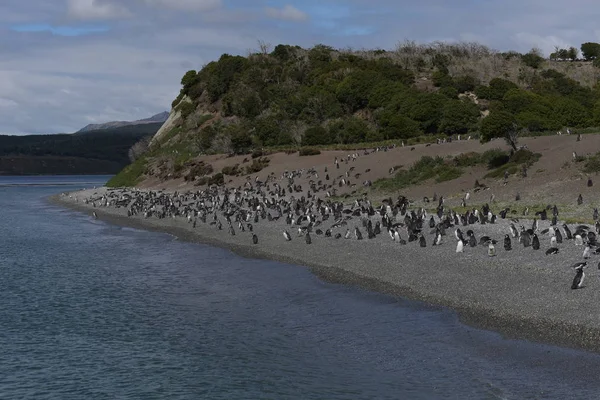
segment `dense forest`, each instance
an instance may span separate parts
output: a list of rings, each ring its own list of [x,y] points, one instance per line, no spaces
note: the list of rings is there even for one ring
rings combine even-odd
[[[0,174],[5,175],[40,174],[114,174],[132,161],[129,155],[131,149],[134,144],[145,138],[149,138],[157,132],[162,123],[154,123],[94,131],[78,134],[33,135],[19,136],[0,135]]]
[[[395,51],[375,50],[337,50],[321,44],[309,49],[279,44],[271,50],[266,44],[259,51],[244,57],[224,54],[216,61],[208,63],[199,71],[188,71],[181,80],[182,88],[172,107],[181,114],[179,125],[162,142],[185,142],[199,153],[244,152],[256,147],[329,145],[409,139],[425,135],[452,135],[470,133],[486,138],[497,136],[507,127],[517,126],[520,131],[534,133],[559,130],[566,127],[577,128],[600,126],[600,66],[595,60],[600,44],[583,43],[584,59],[579,59],[577,49],[560,49],[547,60],[535,49],[525,54],[514,52],[499,53],[476,43],[447,44],[441,43],[421,45],[405,41]]]

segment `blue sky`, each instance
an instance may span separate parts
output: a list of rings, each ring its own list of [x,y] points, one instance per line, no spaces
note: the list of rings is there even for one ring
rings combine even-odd
[[[72,132],[90,123],[144,118],[167,109],[178,92],[181,76],[189,69],[198,69],[224,52],[244,55],[257,49],[259,40],[274,45],[282,43],[309,47],[320,42],[339,48],[382,48],[392,50],[398,43],[408,39],[423,43],[434,41],[476,41],[501,51],[514,50],[525,52],[535,46],[547,54],[557,46],[578,46],[585,41],[600,41],[600,7],[592,0],[429,0],[420,2],[399,0],[27,0],[1,0],[0,6],[0,133],[18,134]]]

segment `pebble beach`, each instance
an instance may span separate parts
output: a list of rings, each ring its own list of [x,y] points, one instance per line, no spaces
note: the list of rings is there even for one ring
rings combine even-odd
[[[497,331],[509,338],[518,338],[599,352],[600,348],[600,320],[597,309],[600,298],[600,272],[597,267],[600,255],[593,255],[587,260],[586,279],[581,289],[571,290],[571,283],[575,274],[572,265],[583,260],[584,246],[577,246],[573,240],[565,240],[559,246],[559,254],[546,255],[544,251],[550,247],[550,235],[539,234],[541,248],[524,247],[514,240],[511,251],[504,251],[502,240],[510,231],[511,216],[491,224],[475,224],[461,229],[472,229],[477,237],[488,236],[497,241],[495,257],[488,256],[488,245],[466,246],[461,254],[456,252],[455,228],[448,229],[440,244],[432,247],[433,233],[424,228],[425,248],[415,241],[403,245],[393,241],[385,231],[371,239],[356,240],[354,236],[337,238],[313,234],[310,244],[283,220],[261,220],[253,225],[253,232],[237,230],[233,236],[227,229],[218,230],[214,225],[199,222],[195,224],[183,216],[156,218],[139,215],[128,216],[127,208],[96,204],[93,200],[120,195],[128,189],[108,189],[103,187],[51,196],[51,203],[92,215],[107,223],[169,233],[183,240],[208,244],[229,249],[238,254],[249,257],[269,259],[307,267],[320,278],[332,282],[358,286],[368,289],[450,308],[456,311],[463,322],[482,328]],[[359,219],[348,219],[347,228],[360,227]],[[539,221],[539,232],[550,227],[550,220]],[[516,224],[531,227],[532,220],[521,218]],[[332,229],[333,233],[344,234],[345,226]],[[288,229],[293,240],[287,241],[282,234]],[[334,221],[323,221],[322,230],[332,225]],[[252,234],[257,234],[258,244],[253,243]],[[371,217],[374,224],[378,215]]]

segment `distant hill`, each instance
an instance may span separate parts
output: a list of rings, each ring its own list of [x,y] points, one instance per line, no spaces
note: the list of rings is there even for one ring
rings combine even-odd
[[[147,118],[134,121],[113,121],[105,123],[99,124],[90,124],[86,126],[75,133],[83,133],[98,130],[117,128],[127,126],[144,124],[157,123],[162,123],[166,121],[169,116],[169,112],[165,111]]]
[[[163,122],[146,122],[148,123],[89,131],[84,134],[61,134],[16,136],[0,135],[0,175],[97,174],[114,174],[130,163],[128,155],[129,151],[134,144],[145,138],[149,138],[155,134],[161,126]]]

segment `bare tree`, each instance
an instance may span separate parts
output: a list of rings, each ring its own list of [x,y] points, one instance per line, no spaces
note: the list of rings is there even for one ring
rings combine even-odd
[[[263,55],[268,55],[271,51],[271,49],[272,45],[260,39],[258,40],[259,52]]]
[[[518,125],[514,122],[511,127],[506,132],[504,137],[506,142],[515,152],[518,150],[517,145],[518,145],[519,129]]]
[[[147,152],[152,136],[150,135],[143,138],[137,142],[130,148],[128,152],[128,156],[131,162],[134,162],[145,153]]]

